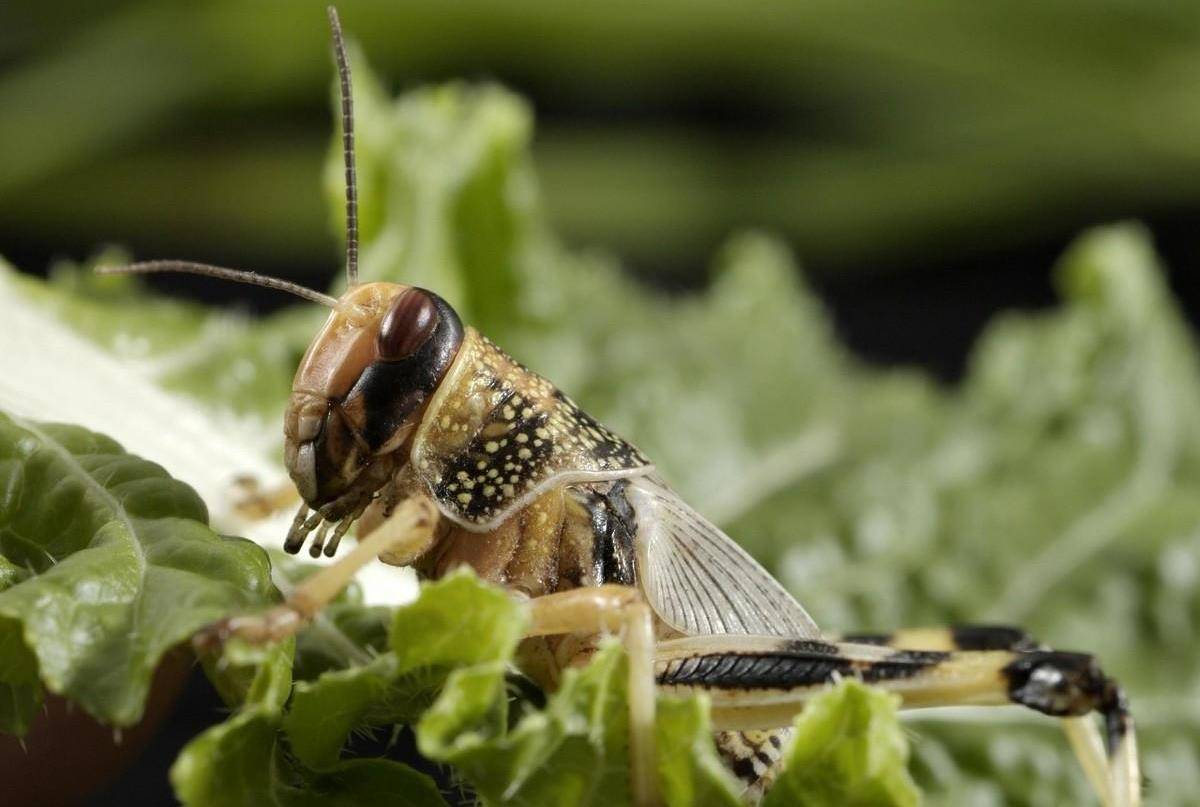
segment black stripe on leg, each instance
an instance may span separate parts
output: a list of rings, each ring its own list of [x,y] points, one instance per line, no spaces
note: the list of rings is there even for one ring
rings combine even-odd
[[[912,677],[943,662],[951,655],[947,652],[937,651],[899,650],[881,661],[861,662],[858,671],[863,681],[871,683]]]
[[[996,650],[1009,650],[1017,652],[1027,652],[1041,649],[1039,645],[1026,631],[1015,627],[999,625],[966,624],[951,627],[951,636],[955,646],[962,650],[971,651]]]
[[[817,654],[827,656],[839,656],[839,651],[836,645],[818,640],[806,640],[797,639],[788,641],[785,646],[785,652],[795,654]]]
[[[659,677],[659,683],[665,685],[700,686],[727,689],[780,689],[825,683],[836,674],[848,675],[852,668],[852,661],[840,657],[818,654],[796,655],[781,653],[717,654],[692,657],[670,665]]]
[[[863,632],[859,633],[846,634],[841,637],[845,642],[859,644],[886,646],[892,643],[894,636],[890,633]]]
[[[739,757],[730,759],[730,766],[734,774],[739,778],[747,782],[753,782],[758,778],[759,774],[755,767],[753,760],[748,757]]]

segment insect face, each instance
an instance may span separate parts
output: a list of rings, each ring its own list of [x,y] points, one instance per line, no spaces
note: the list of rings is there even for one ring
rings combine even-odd
[[[306,504],[318,510],[344,499],[348,510],[361,496],[369,496],[407,460],[403,451],[428,402],[457,353],[463,338],[463,325],[454,310],[438,295],[415,287],[379,282],[352,287],[344,296],[310,346],[297,371],[284,423],[286,466]]]

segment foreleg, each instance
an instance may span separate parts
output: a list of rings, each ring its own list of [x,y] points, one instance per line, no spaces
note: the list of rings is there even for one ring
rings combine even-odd
[[[338,562],[323,567],[303,580],[287,597],[284,603],[261,614],[230,617],[215,624],[196,637],[195,644],[202,648],[219,644],[234,636],[258,643],[277,641],[295,633],[341,593],[353,579],[358,570],[382,554],[404,557],[417,557],[434,542],[439,513],[431,501],[421,497],[414,497],[406,500],[396,507],[389,517],[363,538]]]

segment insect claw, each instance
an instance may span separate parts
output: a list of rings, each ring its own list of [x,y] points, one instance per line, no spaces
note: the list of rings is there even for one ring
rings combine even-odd
[[[297,554],[306,539],[309,530],[305,529],[306,521],[309,512],[307,504],[301,503],[285,540],[283,549],[290,554]]]
[[[335,554],[342,538],[362,515],[376,497],[372,496],[365,499],[348,515],[339,522],[324,550],[326,556],[332,558]]]
[[[331,525],[330,521],[323,521],[312,544],[309,549],[310,556],[314,558],[320,557],[325,540]]]
[[[337,526],[324,549],[325,556],[331,558],[335,555],[341,539],[348,530],[352,522],[352,517],[347,517],[341,522]]]

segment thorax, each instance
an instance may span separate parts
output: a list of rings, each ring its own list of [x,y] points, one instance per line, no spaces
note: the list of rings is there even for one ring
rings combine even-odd
[[[460,566],[469,566],[485,580],[532,597],[580,587],[607,583],[638,584],[634,549],[637,517],[624,496],[624,481],[582,483],[553,487],[517,510],[493,529],[483,532],[469,530],[445,518],[437,542],[415,565],[423,577],[435,579]]]

